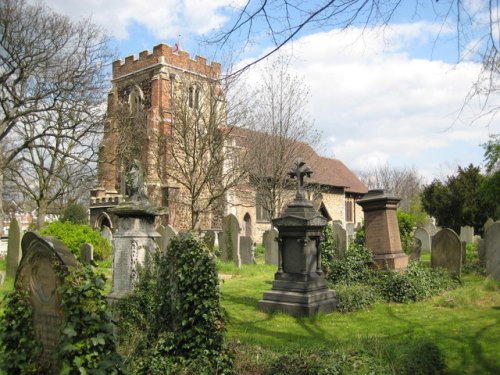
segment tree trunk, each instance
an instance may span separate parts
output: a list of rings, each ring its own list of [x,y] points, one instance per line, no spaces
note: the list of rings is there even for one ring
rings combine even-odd
[[[40,201],[38,205],[38,212],[37,225],[38,229],[42,228],[44,226],[46,217],[47,207],[47,202],[43,201]]]
[[[2,167],[0,171],[0,236],[4,236],[4,220],[3,201],[3,194],[4,180],[3,175],[4,177],[4,168]],[[4,163],[0,164],[0,165],[4,165],[2,164]]]

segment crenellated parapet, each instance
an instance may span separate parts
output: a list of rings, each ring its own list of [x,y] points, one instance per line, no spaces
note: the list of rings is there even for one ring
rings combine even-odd
[[[125,60],[117,60],[112,64],[113,75],[113,79],[119,78],[131,73],[161,64],[174,67],[183,70],[211,78],[216,78],[220,75],[221,69],[220,63],[214,62],[208,64],[206,58],[197,55],[195,59],[191,59],[189,53],[185,51],[173,52],[172,47],[165,44],[159,44],[153,48],[152,54],[148,50],[140,52],[138,60],[134,55],[126,57]]]

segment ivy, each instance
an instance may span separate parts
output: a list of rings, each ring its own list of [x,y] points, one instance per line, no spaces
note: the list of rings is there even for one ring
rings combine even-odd
[[[59,276],[64,280],[58,290],[61,297],[61,304],[65,315],[65,319],[61,333],[58,354],[58,360],[61,365],[61,375],[68,374],[123,374],[121,359],[116,352],[116,344],[114,339],[111,312],[104,297],[103,292],[106,280],[104,274],[95,274],[89,265],[76,268],[72,268],[66,275],[60,272]]]
[[[0,318],[0,369],[7,374],[37,374],[39,369],[39,363],[42,352],[41,347],[36,341],[32,315],[32,308],[29,300],[29,296],[27,290],[16,289],[5,297],[3,302],[5,306],[4,313]]]

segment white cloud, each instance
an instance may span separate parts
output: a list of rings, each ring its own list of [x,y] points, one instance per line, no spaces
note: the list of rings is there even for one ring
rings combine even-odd
[[[110,34],[118,39],[127,39],[132,37],[129,33],[128,27],[133,23],[140,24],[149,30],[157,39],[174,38],[179,34],[190,33],[203,34],[221,25],[226,19],[223,13],[223,8],[236,3],[234,0],[213,0],[209,1],[199,0],[150,0],[146,1],[136,0],[46,0],[46,4],[57,12],[67,15],[75,19],[91,15],[94,22],[104,27]]]
[[[441,26],[424,23],[408,25],[396,25],[383,33],[379,31],[350,29],[341,33],[334,31],[306,36],[293,45],[294,54],[293,67],[311,89],[310,112],[314,118],[316,126],[322,130],[327,153],[341,159],[352,169],[361,170],[377,165],[388,163],[395,166],[416,166],[427,179],[439,176],[442,172],[442,164],[465,165],[472,163],[481,164],[483,151],[479,145],[486,141],[489,133],[500,132],[499,122],[486,126],[486,119],[471,123],[480,108],[472,104],[461,109],[466,95],[477,78],[480,66],[471,62],[451,64],[445,62],[411,58],[411,49],[418,43],[432,43]],[[500,106],[500,97],[491,97],[492,105]]]

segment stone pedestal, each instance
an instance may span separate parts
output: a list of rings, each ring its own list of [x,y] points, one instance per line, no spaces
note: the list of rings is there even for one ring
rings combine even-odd
[[[382,269],[397,270],[406,268],[408,264],[408,256],[403,252],[400,237],[396,211],[400,199],[394,196],[387,194],[382,190],[371,190],[361,199],[356,202],[363,208],[364,216],[366,246],[373,252],[375,263]]]
[[[155,250],[158,239],[162,236],[155,231],[155,217],[164,213],[154,209],[150,206],[143,206],[139,204],[125,203],[111,210],[118,218],[118,226],[113,238],[113,282],[112,291],[108,298],[111,299],[119,299],[132,289],[134,281],[138,278],[138,265],[142,265],[148,260],[151,253]]]
[[[273,224],[279,231],[278,244],[278,270],[272,285],[272,290],[264,293],[263,299],[258,302],[257,309],[267,312],[281,311],[295,317],[310,316],[319,313],[330,313],[336,308],[336,296],[334,291],[329,290],[321,268],[320,242],[323,229],[327,223],[326,219],[314,210],[312,203],[298,196],[296,200],[289,204],[283,215],[279,218],[273,220]]]

